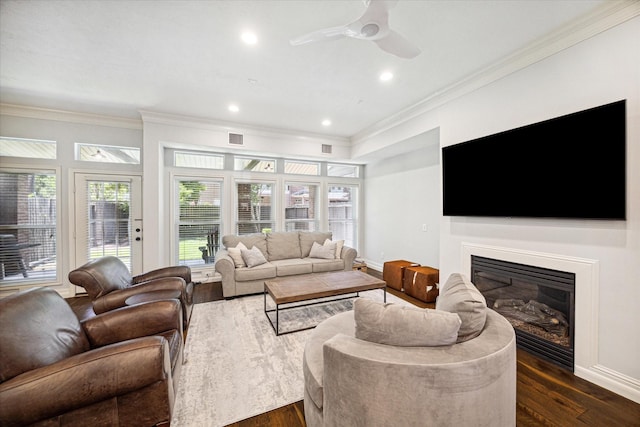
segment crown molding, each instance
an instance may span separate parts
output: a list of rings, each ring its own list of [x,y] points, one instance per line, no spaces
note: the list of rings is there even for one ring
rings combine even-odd
[[[640,2],[636,0],[624,0],[620,1],[607,1],[591,13],[570,23],[497,62],[443,89],[383,120],[353,135],[350,139],[353,145],[364,142],[368,139],[372,138],[440,106],[529,66],[640,15]]]
[[[303,141],[323,141],[346,146],[350,146],[350,139],[343,137],[331,136],[307,132],[299,132],[283,129],[258,126],[226,121],[215,120],[211,119],[156,112],[144,110],[139,111],[143,124],[152,123],[173,126],[202,129],[220,132],[230,132],[244,134],[248,134],[272,138],[280,138],[285,137],[289,139],[295,139]]]
[[[13,104],[0,104],[0,114],[3,115],[27,118],[58,121],[81,124],[140,130],[142,130],[142,121],[138,119],[103,115],[43,108]]]

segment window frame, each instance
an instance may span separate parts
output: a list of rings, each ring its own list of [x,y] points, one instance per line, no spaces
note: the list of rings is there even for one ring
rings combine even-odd
[[[273,231],[278,231],[278,200],[279,194],[277,180],[267,180],[256,178],[251,179],[241,178],[236,178],[233,182],[233,225],[233,230],[231,234],[240,235],[239,231],[241,224],[261,224],[267,222],[271,223],[271,227],[263,227],[259,230],[254,232],[261,232],[266,229]],[[238,186],[239,184],[262,185],[271,185],[270,203],[271,217],[268,221],[259,220],[243,221],[239,218],[239,197]]]
[[[226,190],[224,177],[218,176],[197,174],[193,175],[176,174],[172,175],[171,186],[172,219],[172,245],[171,256],[173,261],[179,265],[185,265],[197,268],[205,267],[213,265],[213,258],[208,263],[203,259],[204,263],[189,263],[189,259],[184,261],[180,258],[180,225],[199,225],[217,227],[218,233],[218,240],[211,243],[219,249],[222,245],[222,236],[224,232],[225,217],[224,212],[226,208],[225,201]],[[180,205],[179,200],[180,182],[193,181],[214,183],[218,183],[220,192],[219,221],[191,223],[182,223],[180,217]],[[213,257],[215,254],[208,253],[208,256]]]
[[[283,200],[281,213],[285,231],[293,231],[298,230],[305,231],[319,231],[322,227],[322,222],[325,215],[323,215],[323,187],[321,181],[310,182],[312,181],[295,181],[287,180],[286,176],[282,186],[282,200]],[[294,206],[289,206],[288,202],[291,196],[287,197],[287,188],[292,186],[297,187],[316,187],[316,197],[313,209],[314,214],[314,218],[287,218],[287,209],[296,207]],[[311,229],[308,227],[304,230],[295,227],[291,230],[288,225],[297,223],[307,223],[311,224]]]
[[[55,227],[55,272],[54,276],[47,276],[40,278],[29,277],[12,280],[5,282],[5,280],[0,281],[0,291],[9,288],[18,288],[38,286],[56,286],[62,284],[63,268],[63,261],[65,254],[62,244],[62,218],[65,207],[62,206],[62,191],[61,166],[29,166],[18,164],[3,164],[0,167],[0,173],[33,174],[44,173],[55,175],[56,191],[56,215],[54,227]],[[14,225],[6,224],[8,225],[0,225],[0,233],[6,229],[21,229],[30,227],[21,227],[18,224]]]

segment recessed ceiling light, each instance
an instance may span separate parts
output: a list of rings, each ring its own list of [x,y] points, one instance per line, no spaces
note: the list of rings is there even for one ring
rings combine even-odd
[[[257,35],[254,33],[250,31],[246,31],[241,34],[241,38],[244,43],[250,45],[255,45],[257,42]]]
[[[234,113],[239,111],[239,109],[238,105],[234,104],[230,104],[228,107],[228,110]]]
[[[379,77],[380,80],[383,81],[388,81],[392,79],[394,74],[388,71],[384,71],[386,72],[381,73]]]
[[[322,125],[326,127],[330,126],[332,122],[328,119],[324,119],[322,122]]]

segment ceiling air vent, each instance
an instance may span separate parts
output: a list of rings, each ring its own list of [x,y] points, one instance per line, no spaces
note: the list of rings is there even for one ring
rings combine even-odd
[[[322,153],[327,154],[331,154],[332,152],[332,145],[326,144],[322,144]]]
[[[243,135],[241,134],[229,133],[229,144],[231,145],[242,146],[243,144]]]

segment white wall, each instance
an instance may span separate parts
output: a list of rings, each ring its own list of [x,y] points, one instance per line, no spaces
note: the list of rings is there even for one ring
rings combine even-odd
[[[422,131],[432,130],[435,117],[440,130],[441,147],[622,99],[627,99],[627,221],[615,221],[441,217],[439,265],[443,278],[462,269],[461,243],[466,242],[557,254],[598,260],[600,274],[597,348],[598,361],[590,380],[640,402],[640,311],[638,307],[640,300],[640,18],[637,17],[539,62],[403,123],[398,127],[412,132],[404,135],[396,129],[388,131],[389,141],[412,137],[423,124]],[[399,219],[388,215],[367,223],[367,236],[380,233],[387,235],[395,232]],[[409,198],[411,189],[404,182],[396,187],[396,200]],[[383,187],[374,181],[372,185],[366,180],[368,204],[376,196],[375,189]],[[386,249],[385,253],[398,253],[404,244],[404,240],[396,239],[396,249]]]
[[[368,265],[377,270],[382,271],[384,261],[403,259],[437,268],[439,267],[439,234],[441,210],[440,183],[440,148],[437,144],[405,154],[384,159],[366,166],[364,214],[364,246],[359,254],[359,258],[364,258]]]

